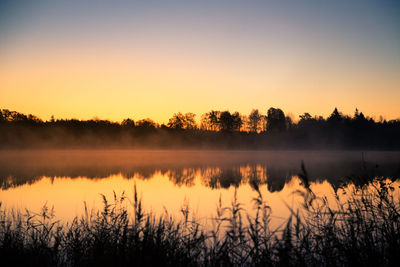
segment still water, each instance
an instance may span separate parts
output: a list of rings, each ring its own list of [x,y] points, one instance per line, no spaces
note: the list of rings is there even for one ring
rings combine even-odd
[[[123,193],[132,201],[135,184],[146,211],[161,214],[166,212],[179,218],[182,205],[188,205],[198,220],[209,220],[215,215],[216,205],[221,197],[223,206],[229,206],[236,190],[238,200],[244,209],[251,211],[254,204],[253,200],[256,195],[254,184],[260,185],[260,190],[272,211],[274,224],[278,225],[290,215],[289,207],[296,208],[301,200],[294,192],[302,188],[298,175],[301,171],[302,160],[307,170],[313,191],[319,195],[331,197],[336,189],[350,178],[361,177],[365,174],[397,180],[400,176],[400,152],[364,152],[356,151],[348,152],[334,151],[330,152],[318,151],[309,152],[288,151],[150,151],[128,150],[48,150],[50,151],[0,151],[0,199],[3,208],[19,210],[29,210],[39,212],[42,206],[54,207],[56,218],[69,221],[76,216],[82,215],[85,203],[91,209],[102,209],[102,194],[111,200],[115,192],[118,197]]]

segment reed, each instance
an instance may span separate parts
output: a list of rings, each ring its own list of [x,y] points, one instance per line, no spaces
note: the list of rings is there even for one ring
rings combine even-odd
[[[392,181],[378,177],[357,177],[364,180],[362,184],[358,184],[355,178],[340,189],[343,194],[339,194],[337,189],[333,203],[325,197],[316,196],[310,187],[306,170],[303,165],[300,176],[303,182],[303,189],[293,192],[302,196],[301,208],[295,210],[288,205],[291,215],[283,226],[274,230],[270,225],[272,212],[257,183],[252,185],[255,190],[254,213],[247,212],[238,201],[236,191],[229,207],[223,207],[221,199],[217,205],[216,212],[211,229],[199,223],[186,202],[181,208],[182,218],[174,218],[166,212],[159,216],[142,209],[142,199],[138,197],[137,190],[135,185],[133,199],[129,200],[125,195],[116,196],[110,201],[103,196],[103,209],[97,211],[85,209],[83,215],[69,223],[64,223],[56,220],[53,210],[45,206],[39,213],[10,211],[0,207],[0,257],[2,266],[215,266],[396,266],[400,260],[400,202]],[[128,205],[133,206],[133,214],[128,213]]]

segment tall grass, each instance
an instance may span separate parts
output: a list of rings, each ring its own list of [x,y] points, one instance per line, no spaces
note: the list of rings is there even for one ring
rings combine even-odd
[[[274,230],[270,225],[272,212],[257,183],[252,185],[255,190],[253,214],[244,210],[238,201],[236,191],[229,207],[223,207],[221,199],[217,205],[216,212],[211,229],[201,225],[192,213],[186,202],[181,209],[182,219],[171,217],[167,211],[161,216],[146,212],[142,207],[142,201],[138,196],[135,186],[133,199],[129,200],[125,195],[116,196],[110,201],[103,196],[103,209],[98,211],[89,211],[86,207],[83,215],[69,223],[63,223],[55,219],[53,210],[43,207],[40,213],[8,211],[0,206],[0,265],[10,266],[218,266],[396,266],[400,261],[400,198],[396,196],[393,182],[380,177],[365,181],[359,186],[355,181],[335,192],[333,201],[323,196],[319,197],[311,190],[305,167],[299,176],[302,180],[303,188],[293,193],[303,196],[301,208],[295,210],[289,206],[290,216],[282,227]],[[133,214],[128,213],[128,204],[133,206]]]

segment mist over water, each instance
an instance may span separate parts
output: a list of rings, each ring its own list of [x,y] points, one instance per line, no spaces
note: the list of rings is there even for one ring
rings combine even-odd
[[[349,182],[349,178],[366,174],[396,180],[400,177],[400,152],[322,151],[160,151],[138,150],[49,150],[31,151],[0,151],[0,201],[7,207],[19,209],[27,208],[38,211],[43,205],[54,206],[58,218],[69,220],[82,214],[84,201],[92,208],[101,208],[101,193],[111,198],[114,192],[120,196],[123,192],[132,199],[133,189],[136,184],[146,207],[158,213],[163,213],[165,209],[175,216],[179,216],[181,207],[184,203],[189,204],[202,219],[211,218],[220,196],[225,204],[229,204],[236,190],[241,203],[248,209],[252,208],[252,200],[256,194],[254,184],[259,185],[273,211],[275,218],[285,218],[290,214],[285,205],[295,203],[296,196],[292,193],[302,185],[298,175],[301,171],[301,162],[303,161],[314,189],[321,194],[329,195],[340,186]]]

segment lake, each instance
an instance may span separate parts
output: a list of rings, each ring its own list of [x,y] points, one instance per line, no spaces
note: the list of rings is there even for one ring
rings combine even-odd
[[[290,213],[289,207],[296,208],[301,200],[300,196],[294,192],[302,188],[302,182],[297,175],[302,172],[300,163],[303,161],[310,180],[311,187],[316,194],[332,197],[334,191],[350,178],[361,177],[366,174],[396,180],[395,184],[399,185],[397,180],[400,176],[400,152],[320,151],[156,151],[124,150],[42,150],[38,151],[0,151],[0,200],[4,208],[21,210],[28,209],[38,213],[42,206],[54,207],[56,218],[67,221],[83,214],[85,202],[89,209],[102,209],[102,194],[112,201],[114,193],[119,197],[125,192],[126,197],[132,201],[135,184],[146,211],[151,211],[158,214],[167,212],[174,217],[181,216],[182,205],[188,205],[197,219],[207,221],[215,215],[216,206],[220,198],[224,207],[230,205],[236,191],[237,197],[243,208],[250,211],[254,205],[253,199],[256,195],[255,185],[259,187],[267,203],[272,208],[273,224],[277,226],[286,220]]]

